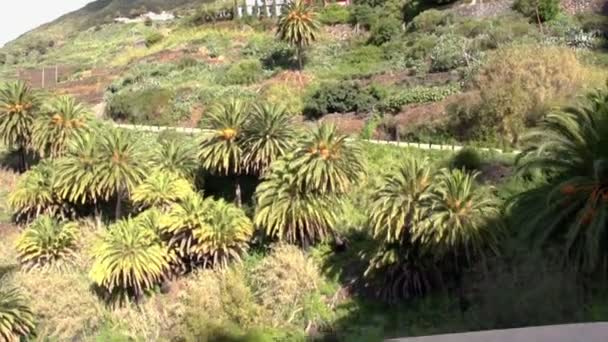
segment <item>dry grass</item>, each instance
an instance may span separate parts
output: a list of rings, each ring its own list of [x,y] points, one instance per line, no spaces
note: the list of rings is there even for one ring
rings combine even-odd
[[[301,315],[307,298],[318,289],[321,279],[318,269],[311,260],[297,247],[289,245],[277,245],[269,256],[263,260],[252,272],[252,285],[256,292],[255,294],[261,305],[269,314],[268,318],[273,326],[277,326],[292,323]]]

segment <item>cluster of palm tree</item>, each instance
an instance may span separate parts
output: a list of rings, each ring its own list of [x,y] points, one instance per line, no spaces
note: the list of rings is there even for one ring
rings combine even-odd
[[[495,224],[500,213],[499,204],[488,187],[481,186],[474,181],[478,173],[468,173],[463,170],[455,170],[443,169],[435,171],[429,161],[425,159],[408,158],[395,172],[385,175],[382,183],[375,192],[370,210],[370,225],[378,244],[370,259],[369,266],[365,274],[371,281],[378,295],[389,301],[422,294],[432,289],[441,277],[460,274],[461,269],[488,253],[496,253],[501,232],[500,225]]]

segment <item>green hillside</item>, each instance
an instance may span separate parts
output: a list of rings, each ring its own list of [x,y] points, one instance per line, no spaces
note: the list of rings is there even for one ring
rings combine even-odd
[[[356,0],[348,6],[320,0],[309,5],[299,1],[277,16],[233,17],[234,2],[100,0],[21,36],[0,51],[0,340],[135,341],[376,341],[409,336],[608,320],[608,140],[608,19],[590,1],[526,0],[451,1],[447,0]],[[114,18],[164,10],[178,14],[174,21],[118,23]],[[201,128],[174,130],[151,126]]]

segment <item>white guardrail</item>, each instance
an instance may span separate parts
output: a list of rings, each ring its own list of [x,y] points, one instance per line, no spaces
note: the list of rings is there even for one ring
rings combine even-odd
[[[385,145],[390,145],[398,147],[413,148],[428,150],[459,151],[467,146],[460,145],[448,145],[414,142],[392,141],[365,139],[360,139],[363,141],[374,144]],[[165,126],[131,125],[133,124],[121,124],[115,123],[114,126],[124,129],[147,132],[159,133],[165,131],[171,131],[191,135],[195,135],[205,133],[213,134],[213,130],[208,130],[196,128],[175,127]],[[510,152],[506,152],[500,149],[494,148],[489,148],[473,147],[480,151],[484,151],[500,153],[506,153],[517,154],[521,151],[514,150]]]

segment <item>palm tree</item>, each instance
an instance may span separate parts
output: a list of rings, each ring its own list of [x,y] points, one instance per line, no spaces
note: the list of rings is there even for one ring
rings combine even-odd
[[[0,138],[4,144],[10,147],[16,146],[19,151],[20,159],[20,170],[24,172],[27,168],[26,153],[31,141],[31,128],[39,107],[39,103],[37,98],[31,90],[31,88],[23,82],[12,82],[0,88]]]
[[[108,133],[100,136],[98,143],[98,153],[95,182],[100,192],[106,200],[114,196],[116,197],[116,207],[115,212],[116,218],[121,218],[121,206],[124,196],[130,194],[134,188],[142,182],[148,170],[148,157],[135,138],[130,133],[123,130],[115,129],[110,129]]]
[[[424,220],[431,186],[434,176],[428,159],[407,158],[399,169],[385,176],[382,184],[374,194],[370,211],[370,223],[375,237],[383,240],[387,243],[397,243],[410,240],[412,236],[412,230]]]
[[[309,246],[316,242],[325,240],[329,237],[334,236],[334,229],[336,221],[336,216],[341,206],[339,199],[331,194],[303,191],[297,182],[296,170],[292,169],[290,161],[282,160],[274,164],[269,174],[259,186],[256,191],[256,198],[257,206],[254,221],[255,225],[264,230],[267,235],[291,243]]]
[[[252,224],[243,211],[235,206],[227,203],[222,200],[216,201],[210,198],[204,199],[199,195],[193,194],[180,203],[174,204],[162,222],[162,232],[169,237],[169,244],[178,254],[187,268],[191,268],[200,264],[204,267],[225,267],[230,260],[240,260],[240,256],[245,253],[253,233]]]
[[[598,270],[605,273],[608,268],[608,241],[605,237],[607,232],[608,202],[608,88],[589,95],[585,103],[578,108],[566,108],[561,112],[549,114],[539,127],[525,136],[524,141],[527,146],[519,158],[520,172],[539,170],[548,178],[546,184],[516,196],[509,206],[511,212],[529,233],[529,237],[542,247],[552,242],[557,243],[563,247],[565,257],[583,270],[590,272]]]
[[[26,303],[25,299],[15,289],[0,289],[0,336],[3,341],[14,342],[20,341],[32,336],[35,328],[34,321],[34,315]]]
[[[312,7],[307,4],[304,0],[295,0],[286,6],[278,21],[277,35],[279,39],[286,42],[295,48],[297,53],[299,69],[302,70],[303,66],[303,50],[317,39],[317,35],[320,25],[316,18],[316,14]]]
[[[52,267],[57,265],[61,262],[70,262],[75,256],[77,240],[78,228],[77,224],[73,222],[61,222],[50,216],[41,216],[28,227],[24,231],[16,242],[16,247],[20,262],[29,268],[44,267]]]
[[[385,175],[379,187],[374,193],[370,210],[370,223],[377,245],[370,253],[369,265],[365,273],[365,278],[376,291],[377,295],[387,301],[392,302],[400,298],[420,295],[428,291],[432,286],[432,281],[437,273],[432,256],[420,243],[413,238],[413,230],[424,221],[429,205],[430,190],[433,182],[434,174],[428,159],[407,158],[398,169]]]
[[[134,203],[142,207],[155,207],[161,209],[167,209],[170,205],[179,201],[189,196],[194,191],[190,182],[174,173],[156,170],[133,190],[132,199]]]
[[[204,128],[214,130],[215,134],[204,134],[201,138],[199,149],[199,159],[201,160],[203,168],[210,172],[224,176],[230,176],[234,178],[236,185],[235,191],[237,204],[240,205],[240,185],[237,177],[243,172],[243,132],[247,117],[248,107],[245,103],[238,100],[232,100],[227,103],[216,105],[204,119],[203,124]]]
[[[496,220],[500,214],[499,204],[493,194],[489,192],[487,188],[479,186],[475,181],[479,173],[470,174],[462,170],[451,170],[443,169],[436,178],[428,200],[430,204],[424,221],[420,224],[413,227],[413,238],[419,240],[421,244],[430,248],[437,257],[443,253],[456,261],[464,256],[466,262],[470,262],[474,256],[484,256],[486,248],[493,254],[498,254],[498,244],[501,225]]]
[[[251,172],[257,175],[263,175],[273,161],[277,160],[285,155],[292,150],[296,137],[296,132],[291,121],[291,115],[282,107],[276,105],[266,104],[255,106],[247,121],[247,124],[244,130],[244,140],[243,144],[244,154],[244,163],[248,172]]]
[[[90,273],[93,282],[105,290],[109,300],[121,304],[125,302],[132,297],[139,299],[149,290],[160,283],[164,278],[169,270],[170,254],[167,248],[161,244],[155,232],[141,226],[133,219],[120,221],[109,227],[108,231],[103,234],[98,242],[94,245],[92,253],[94,260]]]
[[[55,164],[52,162],[44,162],[29,170],[20,177],[17,183],[15,190],[9,195],[8,200],[9,205],[15,211],[17,220],[24,217],[27,221],[42,214],[59,215],[65,214],[64,206],[59,196],[57,188],[57,174],[55,170]]]
[[[75,137],[81,136],[87,133],[88,129],[88,123],[91,119],[87,109],[70,96],[62,96],[50,101],[43,109],[43,114],[34,121],[32,132],[32,147],[43,157],[57,158],[63,155],[67,147],[67,142]]]
[[[152,161],[155,166],[164,171],[175,173],[186,179],[192,179],[199,165],[196,155],[195,147],[188,138],[181,140],[167,140],[161,141],[158,151],[152,156]]]
[[[291,169],[296,171],[296,182],[302,187],[303,191],[340,194],[348,191],[351,185],[361,180],[365,172],[365,168],[362,151],[358,143],[349,141],[346,136],[338,133],[335,126],[326,124],[322,125],[305,137],[298,145],[295,150]]]
[[[97,142],[94,135],[100,132],[90,132],[80,136],[76,136],[68,142],[65,155],[55,161],[55,166],[57,177],[57,186],[59,194],[62,198],[71,202],[83,204],[88,203],[93,203],[97,205],[98,201],[101,196],[97,178],[98,156],[99,156]]]

